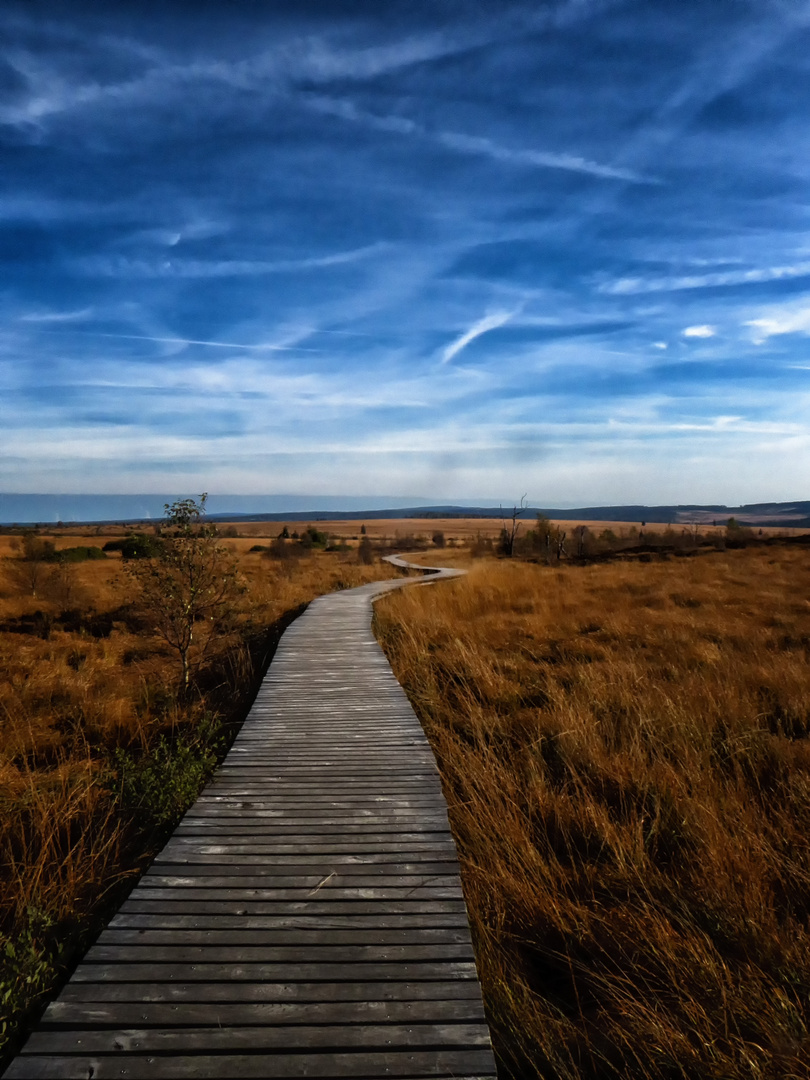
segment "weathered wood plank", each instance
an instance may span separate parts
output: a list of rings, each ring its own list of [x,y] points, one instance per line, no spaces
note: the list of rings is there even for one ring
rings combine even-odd
[[[209,819],[185,820],[178,825],[175,836],[180,838],[191,835],[219,835],[257,837],[286,837],[288,841],[300,837],[303,842],[308,836],[317,837],[335,836],[348,839],[381,838],[387,834],[393,841],[403,837],[420,837],[424,840],[437,837],[450,838],[449,826],[444,822],[426,822],[420,819],[410,820],[405,827],[402,823],[381,822],[351,823],[338,824],[318,823],[306,824],[276,820],[241,824],[239,820],[229,822]]]
[[[378,1024],[467,1021],[484,1022],[484,1011],[477,999],[412,1001],[404,999],[391,1001],[359,1000],[352,1002],[250,1003],[217,1002],[213,1003],[93,1002],[84,1003],[63,1001],[53,1002],[45,1012],[41,1025],[42,1029],[60,1027],[135,1028],[144,1026],[165,1028],[210,1025],[221,1027],[257,1025]]]
[[[399,887],[354,887],[313,888],[309,887],[289,888],[237,888],[175,887],[149,888],[140,884],[135,891],[140,899],[193,901],[204,900],[230,900],[305,901],[316,897],[325,901],[375,900],[379,901],[400,900],[463,900],[460,883],[456,882],[445,887],[410,885]]]
[[[260,857],[245,863],[216,856],[200,860],[185,860],[181,863],[155,862],[143,880],[151,883],[157,877],[171,877],[215,879],[225,878],[228,883],[244,886],[253,881],[265,885],[277,882],[282,886],[294,882],[305,883],[312,877],[313,887],[323,881],[326,874],[332,879],[351,877],[356,884],[378,883],[378,879],[386,879],[381,883],[396,884],[403,878],[435,879],[440,884],[453,877],[457,864],[446,862],[418,862],[410,863],[384,862],[353,862],[333,860],[327,856],[304,863],[280,865]]]
[[[74,980],[65,987],[54,1007],[64,1002],[88,1003],[92,1002],[165,1003],[305,1003],[453,1001],[457,1000],[472,1001],[480,1007],[480,990],[475,980],[461,979],[410,982],[391,979],[384,982],[319,982],[315,983],[288,981],[198,982],[117,982],[80,983]]]
[[[332,1078],[402,1078],[431,1077],[461,1080],[494,1076],[491,1049],[477,1050],[432,1050],[417,1052],[397,1052],[298,1054],[205,1055],[205,1080],[265,1080],[269,1077],[289,1078],[312,1077],[328,1080]],[[13,1061],[5,1075],[8,1080],[119,1080],[122,1076],[129,1080],[200,1080],[200,1058],[195,1055],[120,1055],[30,1055],[23,1053]]]
[[[333,859],[348,860],[356,858],[383,859],[402,857],[408,861],[455,856],[455,849],[450,840],[441,840],[405,843],[389,839],[377,841],[373,839],[361,844],[342,841],[334,837],[331,842],[286,844],[257,841],[230,840],[216,843],[205,837],[175,837],[166,846],[157,858],[183,862],[186,858],[211,855],[226,855],[230,857],[257,855],[262,857],[273,856],[276,863],[284,865],[285,860],[313,861],[328,853]]]
[[[271,859],[266,853],[252,854],[241,852],[232,854],[201,852],[179,852],[172,850],[154,862],[153,866],[161,867],[182,866],[196,866],[232,868],[252,873],[254,867],[265,867],[272,863],[273,867],[285,874],[304,874],[318,872],[312,868],[327,866],[338,869],[341,874],[356,872],[369,873],[393,873],[452,874],[457,864],[448,860],[437,861],[437,851],[396,853],[372,852],[363,854],[323,853],[318,855],[276,854]],[[397,861],[403,855],[407,856],[407,861]]]
[[[209,914],[205,915],[156,913],[150,914],[133,914],[123,909],[108,923],[108,930],[124,929],[129,930],[210,930],[275,931],[300,941],[301,932],[317,931],[329,936],[329,940],[336,941],[335,932],[349,931],[364,935],[371,931],[435,931],[461,928],[468,934],[466,913],[389,915],[361,914],[323,916],[324,914],[259,916],[251,915],[242,910],[239,914]],[[104,933],[99,940],[102,944],[107,938]]]
[[[135,944],[130,941],[123,945],[99,944],[91,947],[84,960],[85,964],[117,964],[123,966],[149,963],[154,965],[195,963],[276,964],[304,965],[311,964],[404,963],[462,961],[474,959],[471,943],[455,944],[440,943],[397,945],[335,945],[309,944],[303,940],[292,946],[224,944],[208,943],[203,945]]]
[[[92,964],[85,961],[76,970],[72,980],[79,982],[155,981],[158,974],[162,980],[187,982],[200,981],[273,981],[334,982],[342,980],[366,982],[370,980],[381,981],[391,979],[399,982],[412,981],[463,979],[477,980],[474,962],[449,960],[445,962],[416,961],[411,963],[341,963],[329,965],[318,963],[297,964],[279,963],[208,963],[196,962],[155,965],[149,962],[121,964]]]
[[[410,1025],[359,1023],[356,1018],[354,1023],[344,1024],[224,1027],[216,1026],[186,1029],[137,1027],[133,1029],[64,1031],[56,1030],[34,1032],[26,1047],[26,1054],[109,1054],[118,1052],[163,1054],[176,1052],[207,1054],[264,1050],[280,1051],[325,1049],[329,1051],[352,1049],[368,1050],[378,1047],[407,1050],[425,1047],[449,1047],[470,1049],[489,1045],[489,1032],[479,1020],[466,1023],[425,1023]]]
[[[408,889],[429,886],[433,888],[454,888],[458,886],[456,875],[423,873],[417,869],[412,873],[386,873],[387,866],[376,867],[379,873],[372,874],[365,868],[353,868],[358,873],[340,873],[332,870],[324,876],[308,867],[306,873],[287,875],[271,869],[264,873],[257,867],[246,868],[245,874],[225,873],[221,874],[211,873],[207,866],[193,867],[157,866],[149,869],[142,879],[144,886],[151,889],[164,887],[174,889],[185,887],[209,889],[221,888],[232,889],[304,889],[308,891],[325,889],[400,888]]]
[[[410,897],[403,900],[343,900],[332,898],[324,902],[318,897],[292,901],[236,900],[219,897],[207,900],[185,895],[179,900],[166,900],[162,893],[157,899],[145,897],[136,889],[121,908],[121,912],[148,914],[156,912],[195,914],[203,915],[216,913],[249,916],[270,916],[274,918],[323,917],[330,922],[337,917],[372,916],[376,917],[423,916],[463,913],[466,918],[466,909],[462,899],[422,899]]]
[[[139,946],[267,946],[293,948],[299,944],[305,947],[353,945],[385,946],[469,944],[469,933],[466,925],[459,928],[375,928],[363,925],[350,929],[342,929],[330,925],[323,927],[321,918],[311,927],[297,926],[288,930],[263,929],[252,926],[241,926],[237,928],[157,928],[153,926],[130,928],[110,927],[102,933],[95,947],[132,945]]]

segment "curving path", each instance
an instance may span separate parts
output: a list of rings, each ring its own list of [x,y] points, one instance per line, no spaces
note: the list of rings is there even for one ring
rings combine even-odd
[[[6,1074],[7,1079],[50,1078],[62,1080],[277,1077],[359,1078],[495,1077],[495,1067],[477,979],[456,857],[435,760],[417,719],[371,631],[371,602],[403,581],[377,583],[319,598],[286,630],[248,718],[219,770],[78,968]],[[428,580],[455,576],[462,571],[437,570]]]

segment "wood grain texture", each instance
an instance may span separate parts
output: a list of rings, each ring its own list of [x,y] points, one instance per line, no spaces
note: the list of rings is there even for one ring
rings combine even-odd
[[[253,707],[226,760],[85,958],[6,1073],[9,1080],[130,1078],[351,1077],[495,1077],[495,1068],[478,984],[454,845],[434,758],[419,724],[370,630],[372,599],[407,582],[394,580],[319,598],[285,633]]]

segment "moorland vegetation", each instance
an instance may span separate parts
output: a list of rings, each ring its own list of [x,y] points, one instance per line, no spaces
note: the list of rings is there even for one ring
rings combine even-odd
[[[175,519],[140,530],[4,530],[0,543],[0,1056],[16,1046],[26,1023],[199,791],[247,710],[276,642],[289,620],[315,595],[392,574],[378,555],[403,549],[472,567],[468,578],[387,598],[379,606],[377,631],[434,744],[451,808],[487,1004],[504,1077],[805,1078],[808,1058],[810,732],[807,662],[810,645],[810,568],[807,547],[786,537],[760,537],[732,522],[718,529],[566,526],[521,521],[508,554],[495,526],[429,525],[426,534],[386,536],[378,526],[328,534],[319,523],[283,527],[277,536],[208,526],[175,506]],[[149,581],[162,581],[153,602],[177,568],[169,556],[173,539],[202,525],[212,562],[234,586],[220,610],[192,614],[186,666],[149,600]]]
[[[519,1077],[723,1080],[807,1078],[810,1069],[810,550],[783,541],[758,544],[731,525],[711,546],[676,535],[669,551],[638,549],[637,537],[606,537],[596,559],[562,562],[540,523],[507,560],[488,557],[484,541],[467,577],[434,588],[398,591],[377,603],[377,633],[428,734],[439,762],[460,858],[487,1010],[503,1076]]]
[[[390,565],[360,558],[357,549],[329,538],[316,545],[288,537],[258,552],[227,527],[218,533],[202,519],[203,504],[169,506],[166,521],[147,532],[96,533],[48,536],[43,530],[6,530],[0,538],[0,1068],[42,1002],[201,789],[249,707],[282,630],[313,596],[395,574]]]

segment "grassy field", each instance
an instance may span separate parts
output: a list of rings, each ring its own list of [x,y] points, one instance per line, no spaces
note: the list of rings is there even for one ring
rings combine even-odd
[[[556,567],[481,558],[463,580],[394,594],[377,604],[377,633],[422,720],[437,754],[459,847],[486,1002],[504,1075],[564,1078],[806,1078],[810,1073],[810,834],[810,552],[804,547],[779,546],[714,552],[687,559]]]
[[[286,618],[318,594],[395,575],[388,564],[359,565],[357,552],[309,552],[303,557],[280,560],[249,552],[245,540],[225,540],[237,554],[246,590],[233,612],[228,632],[219,637],[187,696],[178,695],[178,660],[139,610],[137,590],[119,555],[65,566],[43,564],[36,597],[19,575],[29,571],[12,536],[0,536],[0,989],[0,1057],[15,1045],[21,1025],[110,904],[115,900],[196,793],[226,745],[233,724],[242,718]],[[50,537],[56,548],[103,545],[111,534]]]

